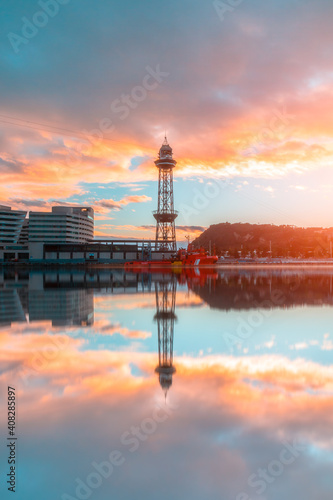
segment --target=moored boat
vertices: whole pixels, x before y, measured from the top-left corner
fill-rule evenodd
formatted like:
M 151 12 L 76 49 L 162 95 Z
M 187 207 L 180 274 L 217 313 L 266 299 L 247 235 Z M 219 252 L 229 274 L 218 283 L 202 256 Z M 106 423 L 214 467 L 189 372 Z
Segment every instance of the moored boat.
M 183 266 L 187 267 L 191 267 L 210 266 L 215 265 L 219 257 L 215 255 L 210 255 L 205 249 L 201 247 L 198 249 L 194 248 L 189 242 L 187 250 L 180 248 L 177 253 L 179 261 L 181 261 Z
M 156 260 L 142 260 L 126 262 L 125 265 L 125 269 L 152 269 L 162 268 L 164 269 L 169 267 L 173 269 L 184 267 L 191 267 L 214 266 L 218 260 L 218 256 L 209 254 L 205 249 L 201 248 L 198 249 L 194 248 L 192 244 L 188 244 L 188 249 L 180 248 L 174 256 L 170 259 Z

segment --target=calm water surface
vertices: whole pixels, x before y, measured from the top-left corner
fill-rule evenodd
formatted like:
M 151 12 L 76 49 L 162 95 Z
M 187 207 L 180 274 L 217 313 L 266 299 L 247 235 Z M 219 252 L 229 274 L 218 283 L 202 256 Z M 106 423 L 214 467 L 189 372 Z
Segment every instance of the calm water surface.
M 333 271 L 328 269 L 312 270 L 252 270 L 211 272 L 190 271 L 186 274 L 136 274 L 113 270 L 90 272 L 52 271 L 44 273 L 7 272 L 0 274 L 1 418 L 2 431 L 0 496 L 20 500 L 126 499 L 298 500 L 331 500 L 333 495 L 333 441 L 332 437 L 333 403 Z M 5 475 L 8 471 L 7 424 L 7 385 L 15 388 L 17 405 L 16 494 L 7 491 Z

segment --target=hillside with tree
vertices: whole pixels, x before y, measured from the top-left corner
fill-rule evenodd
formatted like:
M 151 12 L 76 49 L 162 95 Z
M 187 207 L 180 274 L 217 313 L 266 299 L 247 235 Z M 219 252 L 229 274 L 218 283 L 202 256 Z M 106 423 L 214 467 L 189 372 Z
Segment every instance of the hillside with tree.
M 308 228 L 284 225 L 279 226 L 267 224 L 232 223 L 219 223 L 211 226 L 195 239 L 193 243 L 195 247 L 201 246 L 208 250 L 210 245 L 214 249 L 218 255 L 246 258 L 251 257 L 271 257 L 276 258 L 280 257 L 307 258 L 328 258 L 332 257 L 333 228 L 312 227 Z

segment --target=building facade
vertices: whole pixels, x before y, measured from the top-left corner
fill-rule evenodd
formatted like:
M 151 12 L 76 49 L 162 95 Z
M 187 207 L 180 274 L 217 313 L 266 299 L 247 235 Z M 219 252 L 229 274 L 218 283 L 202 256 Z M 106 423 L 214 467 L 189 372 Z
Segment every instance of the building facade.
M 39 261 L 50 264 L 64 264 L 68 263 L 77 264 L 81 264 L 86 262 L 111 263 L 122 263 L 137 260 L 143 260 L 145 256 L 149 255 L 149 260 L 161 260 L 164 254 L 158 250 L 155 243 L 147 240 L 103 240 L 77 244 L 71 243 L 57 243 L 39 242 L 29 243 L 30 261 L 35 262 Z M 1 251 L 0 253 L 0 261 L 1 259 Z
M 17 244 L 19 241 L 27 212 L 25 211 L 12 210 L 10 207 L 6 206 L 0 205 L 0 245 Z
M 42 242 L 53 243 L 85 243 L 93 240 L 94 236 L 94 210 L 90 207 L 77 207 L 57 206 L 52 208 L 52 212 L 30 212 L 29 217 L 28 238 L 30 243 Z

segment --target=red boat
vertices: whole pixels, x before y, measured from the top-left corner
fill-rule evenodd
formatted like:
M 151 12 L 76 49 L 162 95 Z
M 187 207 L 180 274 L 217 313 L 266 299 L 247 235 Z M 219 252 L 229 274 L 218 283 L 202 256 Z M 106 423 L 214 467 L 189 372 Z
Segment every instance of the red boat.
M 178 250 L 177 255 L 177 260 L 181 262 L 183 266 L 187 267 L 187 266 L 191 267 L 210 266 L 215 265 L 219 257 L 215 255 L 211 256 L 205 249 L 201 248 L 197 249 L 193 248 L 192 244 L 189 244 L 187 250 L 182 248 Z
M 152 268 L 156 269 L 159 268 L 163 269 L 167 268 L 188 267 L 214 266 L 219 258 L 215 255 L 211 256 L 207 251 L 202 248 L 196 249 L 190 244 L 189 244 L 187 249 L 180 248 L 174 258 L 155 261 L 153 260 L 125 262 L 125 269 L 148 269 Z

